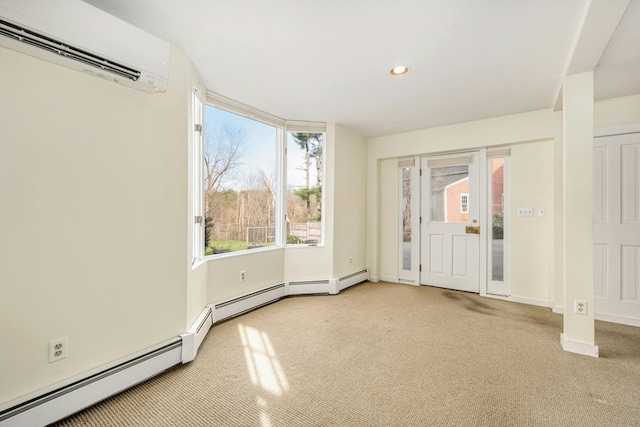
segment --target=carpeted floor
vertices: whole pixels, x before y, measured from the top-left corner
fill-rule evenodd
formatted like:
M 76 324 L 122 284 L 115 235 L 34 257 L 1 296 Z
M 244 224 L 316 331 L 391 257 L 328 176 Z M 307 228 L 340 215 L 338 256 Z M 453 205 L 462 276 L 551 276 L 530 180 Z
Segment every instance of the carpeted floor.
M 379 283 L 364 283 L 335 295 L 288 298 L 213 327 L 192 363 L 176 368 L 56 424 L 61 427 L 82 426 L 462 426 L 640 426 L 640 328 L 596 321 L 596 341 L 602 356 L 598 359 L 563 352 L 559 344 L 563 318 L 544 308 L 506 302 L 450 290 Z

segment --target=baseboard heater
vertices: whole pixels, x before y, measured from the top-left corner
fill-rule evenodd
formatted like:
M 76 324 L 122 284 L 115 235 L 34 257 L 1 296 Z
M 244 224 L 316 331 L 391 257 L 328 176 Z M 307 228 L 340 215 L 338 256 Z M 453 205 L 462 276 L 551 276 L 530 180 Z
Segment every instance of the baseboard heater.
M 335 284 L 335 288 L 333 293 L 336 294 L 345 289 L 368 280 L 369 278 L 368 269 L 364 269 L 354 273 L 338 278 Z
M 232 299 L 215 305 L 215 323 L 219 322 L 245 313 L 276 301 L 285 297 L 285 284 L 282 283 L 277 285 Z
M 160 373 L 173 366 L 181 363 L 181 352 L 182 341 L 178 338 L 156 349 L 72 383 L 6 409 L 0 413 L 0 427 L 44 426 L 64 418 L 144 381 Z
M 287 283 L 287 295 L 300 295 L 323 294 L 329 294 L 334 295 L 347 288 L 354 285 L 368 280 L 368 269 L 364 269 L 357 272 L 337 278 L 328 280 L 295 281 Z
M 295 281 L 287 283 L 287 295 L 302 295 L 323 294 L 327 295 L 330 294 L 330 280 L 311 280 L 309 281 Z
M 181 335 L 182 341 L 182 364 L 187 363 L 195 359 L 198 350 L 207 333 L 215 321 L 214 318 L 214 308 L 207 306 L 198 317 L 191 327 L 186 333 Z

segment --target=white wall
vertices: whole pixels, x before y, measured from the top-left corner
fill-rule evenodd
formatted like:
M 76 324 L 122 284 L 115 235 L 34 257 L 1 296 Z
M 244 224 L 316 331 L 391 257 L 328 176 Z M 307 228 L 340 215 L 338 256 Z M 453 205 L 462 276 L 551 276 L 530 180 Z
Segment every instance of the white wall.
M 208 260 L 208 297 L 209 303 L 217 303 L 250 293 L 274 285 L 284 283 L 284 249 L 255 249 L 242 254 Z M 245 271 L 245 282 L 240 281 L 240 271 Z
M 187 153 L 184 140 L 188 130 L 187 56 L 183 52 L 173 48 L 168 92 L 150 95 L 0 47 L 0 126 L 3 135 L 0 150 L 0 374 L 0 403 L 5 403 L 177 336 L 185 330 L 186 308 L 185 252 L 187 248 Z M 48 364 L 48 341 L 67 336 L 68 358 Z
M 510 160 L 510 194 L 511 200 L 509 211 L 511 225 L 509 231 L 511 262 L 510 293 L 515 296 L 547 306 L 553 300 L 554 242 L 554 140 L 547 140 L 532 143 L 516 144 L 512 146 Z M 527 207 L 534 208 L 534 217 L 517 217 L 517 207 Z M 537 216 L 540 208 L 545 208 L 545 217 Z
M 590 345 L 595 345 L 594 310 L 588 310 L 583 314 L 577 314 L 570 309 L 569 304 L 576 300 L 585 300 L 588 307 L 594 307 L 593 230 L 593 154 L 594 105 L 592 101 L 594 92 L 593 71 L 565 76 L 563 87 L 563 230 L 564 247 L 563 251 L 564 267 L 564 315 L 563 348 L 567 349 L 564 340 Z
M 198 316 L 209 301 L 208 294 L 209 289 L 208 282 L 208 263 L 200 263 L 195 269 L 191 270 L 191 259 L 187 264 L 187 294 L 186 317 L 186 329 L 188 329 L 196 320 Z M 190 258 L 190 251 L 188 251 L 189 255 Z
M 604 128 L 632 124 L 636 124 L 640 123 L 640 94 L 600 101 L 594 103 L 594 128 Z
M 399 227 L 399 204 L 398 161 L 395 157 L 391 159 L 384 159 L 379 162 L 380 174 L 380 204 L 379 208 L 380 216 L 380 279 L 386 281 L 397 282 L 399 277 L 399 237 L 398 233 Z
M 335 125 L 335 163 L 333 179 L 336 184 L 334 190 L 334 239 L 333 278 L 338 278 L 362 270 L 366 265 L 366 140 L 357 134 L 343 126 Z

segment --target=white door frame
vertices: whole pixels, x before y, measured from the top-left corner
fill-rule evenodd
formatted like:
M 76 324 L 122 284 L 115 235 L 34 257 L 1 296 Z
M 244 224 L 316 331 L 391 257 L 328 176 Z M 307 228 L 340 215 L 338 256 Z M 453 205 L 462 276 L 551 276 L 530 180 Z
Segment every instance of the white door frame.
M 401 283 L 419 286 L 420 278 L 420 176 L 420 157 L 415 157 L 398 159 L 398 233 L 399 239 L 398 279 Z M 408 270 L 404 270 L 403 265 L 404 257 L 403 226 L 403 177 L 402 177 L 404 165 L 411 168 L 411 202 L 410 206 L 411 214 L 411 229 L 410 258 L 411 268 Z
M 501 151 L 508 151 L 504 155 L 495 157 L 501 157 L 504 161 L 503 166 L 503 230 L 504 235 L 503 240 L 503 282 L 493 281 L 492 277 L 493 259 L 492 235 L 493 219 L 492 202 L 493 198 L 491 161 L 494 157 L 491 157 L 491 153 L 487 154 L 485 175 L 486 183 L 486 209 L 487 219 L 486 223 L 487 231 L 485 235 L 486 245 L 486 264 L 487 270 L 486 285 L 479 294 L 484 296 L 489 295 L 495 297 L 508 297 L 510 292 L 510 213 L 510 149 L 508 148 Z

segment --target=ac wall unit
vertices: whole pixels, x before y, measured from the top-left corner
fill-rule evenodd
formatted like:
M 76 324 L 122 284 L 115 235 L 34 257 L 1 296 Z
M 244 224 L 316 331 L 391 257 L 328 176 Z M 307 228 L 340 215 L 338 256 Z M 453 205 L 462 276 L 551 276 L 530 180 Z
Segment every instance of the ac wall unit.
M 166 91 L 168 78 L 170 47 L 168 43 L 93 6 L 79 0 L 54 1 L 46 0 L 0 0 L 0 45 L 18 51 L 128 86 L 150 93 L 162 92 Z

